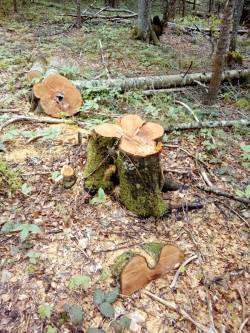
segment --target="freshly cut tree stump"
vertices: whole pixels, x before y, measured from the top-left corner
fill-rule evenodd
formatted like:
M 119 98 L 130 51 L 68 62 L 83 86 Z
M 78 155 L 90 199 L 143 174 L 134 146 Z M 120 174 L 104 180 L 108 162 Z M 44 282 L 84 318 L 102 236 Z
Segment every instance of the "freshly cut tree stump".
M 33 79 L 37 78 L 38 79 L 42 78 L 43 74 L 44 74 L 46 69 L 47 63 L 46 59 L 42 56 L 40 56 L 35 59 L 31 68 L 28 72 L 27 75 L 27 79 L 30 83 Z
M 65 189 L 69 189 L 70 188 L 75 184 L 76 180 L 76 178 L 74 170 L 71 166 L 67 165 L 64 165 L 61 170 L 61 174 L 63 178 L 62 177 L 62 182 Z
M 39 99 L 39 103 L 43 111 L 47 114 L 53 117 L 58 118 L 62 118 L 66 116 L 71 116 L 77 113 L 82 104 L 82 100 L 80 92 L 76 88 L 70 81 L 61 75 L 56 74 L 54 75 L 49 75 L 42 83 L 34 84 L 33 91 L 35 98 Z
M 150 122 L 146 123 L 142 118 L 136 115 L 126 115 L 115 124 L 103 124 L 96 126 L 90 138 L 87 150 L 87 164 L 84 173 L 86 180 L 86 187 L 98 189 L 100 187 L 107 189 L 114 187 L 110 174 L 111 165 L 115 164 L 117 168 L 116 173 L 116 177 L 119 181 L 120 189 L 120 200 L 129 210 L 141 216 L 162 216 L 167 210 L 167 206 L 161 195 L 161 191 L 164 181 L 160 163 L 160 156 L 162 145 L 159 141 L 164 133 L 164 129 L 160 125 Z

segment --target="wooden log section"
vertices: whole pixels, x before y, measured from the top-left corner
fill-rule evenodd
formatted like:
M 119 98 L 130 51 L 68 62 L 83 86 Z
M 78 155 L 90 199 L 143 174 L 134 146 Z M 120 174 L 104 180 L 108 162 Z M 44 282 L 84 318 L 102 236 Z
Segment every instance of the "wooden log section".
M 84 175 L 86 179 L 85 186 L 90 189 L 101 187 L 105 189 L 114 187 L 109 171 L 112 164 L 116 164 L 116 174 L 114 178 L 119 182 L 120 190 L 120 201 L 131 211 L 141 216 L 161 216 L 165 214 L 167 210 L 167 203 L 162 199 L 161 192 L 164 182 L 163 175 L 160 163 L 160 155 L 162 147 L 160 140 L 164 133 L 164 129 L 159 125 L 151 122 L 145 123 L 138 115 L 126 115 L 115 124 L 103 124 L 96 126 L 89 140 L 87 151 L 87 163 L 84 171 Z
M 47 77 L 46 77 L 42 83 L 35 84 L 33 88 L 34 98 L 33 104 L 37 103 L 38 101 L 41 108 L 45 113 L 53 117 L 58 118 L 62 118 L 66 116 L 71 116 L 77 113 L 82 104 L 81 94 L 69 80 L 62 76 L 57 74 L 51 74 Z
M 69 189 L 70 188 L 75 184 L 76 180 L 76 176 L 74 170 L 71 166 L 67 165 L 64 165 L 61 170 L 61 174 L 63 178 L 62 177 L 62 182 L 65 189 Z
M 159 89 L 184 86 L 196 84 L 195 81 L 204 82 L 202 83 L 210 82 L 211 76 L 211 71 L 206 73 L 197 73 L 187 74 L 184 78 L 182 74 L 178 74 L 158 76 L 144 77 L 128 78 L 104 80 L 80 80 L 72 81 L 78 89 L 85 89 L 95 87 L 101 87 L 103 86 L 108 87 L 119 88 L 124 91 L 136 89 Z M 222 80 L 242 78 L 247 78 L 250 74 L 250 69 L 244 69 L 242 70 L 231 70 L 223 72 L 222 76 Z
M 38 79 L 42 78 L 43 74 L 44 74 L 46 69 L 47 63 L 46 59 L 42 56 L 38 56 L 37 59 L 36 57 L 31 68 L 28 72 L 27 74 L 27 78 L 28 82 L 31 82 L 34 78 Z

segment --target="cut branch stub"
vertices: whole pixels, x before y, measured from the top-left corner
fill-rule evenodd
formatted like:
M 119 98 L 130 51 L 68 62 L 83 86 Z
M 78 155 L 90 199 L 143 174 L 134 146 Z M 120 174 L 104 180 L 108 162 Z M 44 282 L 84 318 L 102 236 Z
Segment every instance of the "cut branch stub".
M 76 88 L 69 80 L 64 77 L 60 75 L 54 74 L 56 75 L 50 75 L 41 83 L 34 85 L 33 90 L 34 94 L 36 98 L 40 99 L 40 104 L 44 112 L 49 115 L 56 118 L 61 118 L 67 116 L 71 116 L 77 113 L 82 104 L 82 100 L 80 92 Z

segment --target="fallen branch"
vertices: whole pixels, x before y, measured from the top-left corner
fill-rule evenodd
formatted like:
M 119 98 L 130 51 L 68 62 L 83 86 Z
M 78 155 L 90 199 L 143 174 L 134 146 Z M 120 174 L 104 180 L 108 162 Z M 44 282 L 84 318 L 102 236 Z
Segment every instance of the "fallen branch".
M 197 116 L 195 115 L 193 111 L 188 105 L 181 101 L 177 100 L 175 100 L 175 103 L 180 105 L 182 106 L 192 115 L 196 122 L 199 122 L 199 120 Z
M 250 316 L 246 318 L 242 323 L 239 329 L 239 333 L 243 333 L 242 332 L 245 326 L 250 318 Z
M 247 205 L 250 205 L 250 200 L 246 198 L 239 197 L 227 192 L 225 192 L 215 187 L 210 187 L 198 185 L 196 187 L 203 191 L 210 193 L 213 193 L 217 195 L 226 197 L 230 199 L 244 203 Z
M 202 324 L 196 321 L 184 310 L 175 304 L 176 303 L 170 302 L 165 300 L 146 290 L 143 290 L 142 293 L 152 298 L 160 303 L 164 305 L 172 310 L 179 312 L 183 317 L 193 323 L 197 328 L 203 332 L 207 333 L 211 332 L 209 328 L 206 327 Z
M 127 9 L 116 8 L 104 7 L 106 8 L 102 8 L 102 9 L 102 11 L 113 12 L 123 12 L 125 13 L 137 15 L 138 14 L 132 11 Z M 97 10 L 101 10 L 101 9 L 101 8 L 97 7 L 92 7 L 92 8 Z
M 194 255 L 192 256 L 182 263 L 180 267 L 178 269 L 170 286 L 171 290 L 172 289 L 176 287 L 176 284 L 180 274 L 183 272 L 183 268 L 193 260 L 198 258 L 198 256 L 196 255 Z
M 186 87 L 181 87 L 183 88 L 172 88 L 164 89 L 144 90 L 143 93 L 145 96 L 151 96 L 158 93 L 165 93 L 178 92 L 183 91 L 187 89 Z
M 72 81 L 75 86 L 80 89 L 87 89 L 97 87 L 111 87 L 123 90 L 144 89 L 142 90 L 151 89 L 156 89 L 176 87 L 191 85 L 195 84 L 194 80 L 195 81 L 204 82 L 210 82 L 211 77 L 212 73 L 209 72 L 205 73 L 197 73 L 187 74 L 184 78 L 182 74 L 178 74 L 158 76 L 139 77 L 131 78 L 122 78 L 106 80 L 80 80 Z M 247 77 L 250 73 L 250 69 L 246 69 L 242 70 L 233 70 L 225 71 L 222 76 L 222 80 L 231 79 L 242 78 Z
M 165 126 L 165 132 L 169 132 L 179 130 L 189 130 L 205 128 L 227 127 L 237 126 L 241 125 L 242 126 L 249 126 L 250 124 L 250 119 L 240 119 L 238 120 L 231 120 L 211 121 L 205 121 L 189 123 L 185 123 L 174 125 L 169 125 Z
M 70 124 L 74 125 L 75 124 L 81 126 L 79 127 L 84 127 L 85 125 L 83 122 L 75 120 L 75 121 L 71 119 L 72 120 L 62 119 L 53 118 L 45 117 L 39 117 L 23 116 L 19 116 L 10 119 L 4 123 L 0 126 L 0 132 L 6 127 L 16 122 L 29 121 L 34 123 L 38 123 L 57 124 L 62 124 L 62 123 L 66 124 Z

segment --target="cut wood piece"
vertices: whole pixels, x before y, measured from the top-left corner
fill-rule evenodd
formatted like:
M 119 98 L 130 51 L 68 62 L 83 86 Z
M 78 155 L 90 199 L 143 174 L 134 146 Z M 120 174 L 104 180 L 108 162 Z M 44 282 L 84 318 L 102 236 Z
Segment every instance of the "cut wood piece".
M 60 70 L 66 65 L 66 63 L 64 59 L 57 56 L 54 56 L 49 58 L 48 63 L 47 69 L 45 73 L 45 77 L 49 77 L 47 76 L 52 75 L 59 74 Z
M 61 170 L 61 174 L 63 177 L 62 181 L 63 183 L 64 188 L 68 189 L 72 187 L 75 183 L 76 182 L 76 178 L 74 170 L 71 166 L 67 165 L 64 165 Z
M 150 282 L 160 277 L 183 262 L 184 258 L 184 253 L 179 249 L 175 246 L 171 245 L 167 245 L 162 248 L 159 258 L 158 262 L 154 268 L 149 268 L 146 259 L 142 256 L 138 255 L 133 257 L 123 269 L 120 276 L 121 294 L 126 295 L 130 295 L 134 292 L 146 286 Z
M 64 77 L 60 75 L 54 74 L 56 75 L 50 75 L 41 83 L 34 85 L 33 90 L 34 94 L 36 98 L 40 99 L 40 104 L 44 112 L 49 115 L 56 118 L 61 118 L 67 116 L 71 116 L 77 113 L 82 104 L 82 99 L 80 93 L 70 81 Z
M 84 80 L 72 81 L 77 88 L 81 89 L 93 87 L 110 87 L 119 88 L 124 91 L 130 90 L 143 89 L 158 89 L 175 87 L 179 87 L 191 85 L 195 85 L 196 81 L 205 83 L 206 82 L 210 82 L 211 76 L 211 71 L 206 73 L 197 73 L 187 74 L 184 78 L 182 74 L 178 74 L 158 76 L 138 77 L 134 78 L 102 80 Z M 234 70 L 224 71 L 222 75 L 222 80 L 241 78 L 247 78 L 250 74 L 250 69 L 244 69 L 242 70 Z
M 31 68 L 28 72 L 27 75 L 27 79 L 30 83 L 33 79 L 37 78 L 38 79 L 42 78 L 43 74 L 45 73 L 47 62 L 45 58 L 42 56 L 40 56 L 35 59 Z

